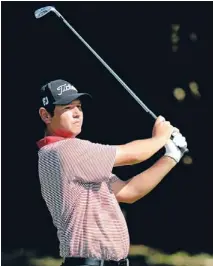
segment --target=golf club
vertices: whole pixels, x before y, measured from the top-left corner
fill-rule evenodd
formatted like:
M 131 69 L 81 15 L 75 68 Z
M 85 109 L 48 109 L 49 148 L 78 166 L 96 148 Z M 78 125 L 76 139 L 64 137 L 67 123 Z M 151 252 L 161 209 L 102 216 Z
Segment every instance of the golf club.
M 71 30 L 83 43 L 93 54 L 105 67 L 125 89 L 140 105 L 141 107 L 155 119 L 157 119 L 157 116 L 140 100 L 137 96 L 126 84 L 109 66 L 94 50 L 81 36 L 67 21 L 53 6 L 48 6 L 38 9 L 34 12 L 35 16 L 37 19 L 42 17 L 49 13 L 50 12 L 54 12 L 58 17 L 62 19 L 62 20 Z M 188 152 L 188 149 L 186 148 L 180 148 L 183 153 Z

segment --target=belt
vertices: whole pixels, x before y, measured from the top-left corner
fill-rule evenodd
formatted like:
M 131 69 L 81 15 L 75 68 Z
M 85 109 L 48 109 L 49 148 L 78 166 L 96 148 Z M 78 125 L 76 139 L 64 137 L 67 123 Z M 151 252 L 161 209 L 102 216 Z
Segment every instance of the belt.
M 117 261 L 109 260 L 102 260 L 91 258 L 83 258 L 71 257 L 67 257 L 69 258 L 65 258 L 64 263 L 63 265 L 66 266 L 66 265 L 75 266 L 79 265 L 98 266 L 129 266 L 129 262 L 128 258 Z

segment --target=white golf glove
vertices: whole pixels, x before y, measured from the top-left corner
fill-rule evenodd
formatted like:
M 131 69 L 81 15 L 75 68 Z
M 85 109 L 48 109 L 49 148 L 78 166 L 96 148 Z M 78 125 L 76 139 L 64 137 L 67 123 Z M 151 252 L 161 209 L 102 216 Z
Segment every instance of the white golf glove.
M 173 135 L 172 133 L 173 139 L 168 141 L 165 146 L 166 151 L 164 155 L 172 158 L 178 163 L 184 154 L 185 150 L 186 152 L 187 145 L 186 138 L 182 136 L 183 135 L 178 132 L 174 132 Z

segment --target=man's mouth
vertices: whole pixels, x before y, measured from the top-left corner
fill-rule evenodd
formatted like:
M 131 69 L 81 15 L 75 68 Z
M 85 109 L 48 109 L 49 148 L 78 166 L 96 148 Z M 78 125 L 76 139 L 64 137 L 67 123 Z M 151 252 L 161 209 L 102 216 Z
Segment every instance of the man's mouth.
M 79 120 L 77 121 L 75 121 L 74 124 L 80 124 L 82 122 Z

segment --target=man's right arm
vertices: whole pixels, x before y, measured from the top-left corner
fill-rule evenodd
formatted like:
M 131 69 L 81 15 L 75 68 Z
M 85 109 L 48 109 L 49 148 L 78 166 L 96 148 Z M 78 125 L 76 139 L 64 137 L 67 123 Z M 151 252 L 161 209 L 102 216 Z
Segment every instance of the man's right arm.
M 123 145 L 117 146 L 116 154 L 116 158 L 115 162 L 114 167 L 125 165 L 131 165 L 139 163 L 148 159 L 152 156 L 158 151 L 165 145 L 165 143 L 164 139 L 157 138 L 153 137 L 154 138 L 139 140 L 133 141 Z
M 154 125 L 152 134 L 152 138 L 140 140 L 133 141 L 129 143 L 122 145 L 117 146 L 115 164 L 114 162 L 114 167 L 126 165 L 131 165 L 139 163 L 148 159 L 152 156 L 163 147 L 170 138 L 172 133 L 174 129 L 172 125 L 162 117 L 158 117 Z

